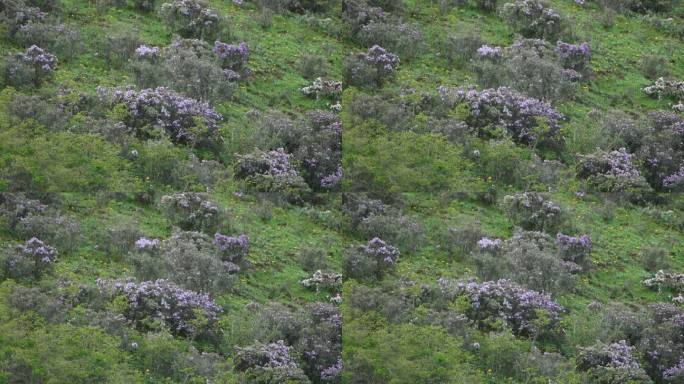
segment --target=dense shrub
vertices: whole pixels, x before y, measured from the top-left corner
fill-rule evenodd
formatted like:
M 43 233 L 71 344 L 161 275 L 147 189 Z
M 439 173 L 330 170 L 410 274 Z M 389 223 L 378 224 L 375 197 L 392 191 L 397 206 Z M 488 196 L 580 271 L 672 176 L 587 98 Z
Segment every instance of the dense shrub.
M 660 78 L 665 78 L 670 76 L 670 61 L 664 56 L 650 54 L 644 56 L 641 61 L 641 71 L 644 76 L 648 79 L 653 80 Z
M 671 98 L 676 100 L 680 100 L 684 98 L 684 82 L 676 80 L 667 80 L 660 76 L 653 85 L 643 88 L 643 92 L 647 95 L 661 99 L 662 97 L 666 97 Z
M 98 280 L 98 285 L 104 295 L 114 298 L 122 297 L 126 304 L 123 313 L 126 318 L 142 330 L 151 330 L 166 324 L 174 335 L 190 336 L 200 334 L 214 326 L 222 309 L 206 294 L 183 289 L 174 284 L 164 280 L 146 281 L 141 283 Z
M 404 23 L 381 21 L 372 21 L 362 27 L 356 36 L 356 40 L 361 44 L 368 47 L 379 46 L 383 47 L 396 54 L 404 60 L 408 60 L 420 54 L 424 44 L 424 39 L 419 29 L 415 26 Z
M 23 1 L 19 0 L 13 1 L 3 1 L 0 5 L 0 19 L 6 26 L 6 30 L 4 31 L 9 38 L 13 38 L 20 27 L 31 22 L 41 22 L 47 19 L 47 13 L 43 12 L 40 8 L 27 4 Z
M 216 232 L 213 243 L 216 247 L 222 260 L 226 263 L 232 263 L 239 267 L 246 265 L 249 251 L 249 240 L 247 236 L 243 234 L 236 237 L 223 235 Z
M 386 205 L 379 199 L 374 199 L 363 193 L 344 193 L 342 196 L 342 212 L 348 223 L 348 228 L 352 230 L 356 230 L 363 220 L 371 216 L 376 215 L 384 214 L 389 212 L 390 207 Z
M 282 339 L 274 343 L 266 344 L 258 342 L 251 346 L 245 347 L 237 347 L 233 361 L 235 370 L 245 373 L 245 377 L 249 382 L 260 383 L 274 383 L 278 382 L 297 383 L 305 384 L 310 382 L 295 360 L 290 354 L 292 347 L 287 346 Z
M 58 248 L 61 252 L 66 253 L 72 251 L 79 244 L 81 235 L 80 226 L 74 221 L 67 217 L 55 214 L 29 214 L 19 220 L 14 230 L 18 236 L 25 239 L 39 238 Z
M 656 289 L 659 291 L 663 289 L 667 289 L 672 290 L 676 292 L 680 292 L 684 291 L 684 274 L 682 274 L 671 272 L 667 272 L 663 270 L 658 270 L 652 278 L 649 278 L 642 281 L 643 285 L 649 288 Z
M 479 48 L 483 46 L 484 42 L 478 33 L 468 33 L 448 34 L 442 45 L 441 53 L 447 60 L 449 64 L 459 68 L 465 67 L 476 54 Z
M 680 170 L 684 164 L 684 137 L 681 133 L 684 129 L 684 119 L 677 114 L 668 112 L 652 112 L 646 120 L 647 129 L 641 140 L 641 145 L 636 154 L 643 168 L 643 175 L 651 186 L 657 191 L 666 190 L 677 190 L 682 186 Z
M 47 205 L 42 204 L 39 200 L 31 199 L 22 193 L 16 193 L 2 192 L 0 195 L 0 217 L 5 225 L 6 224 L 8 229 L 14 230 L 21 219 L 29 216 L 42 214 L 48 209 Z
M 496 129 L 501 127 L 518 143 L 534 143 L 545 142 L 552 143 L 558 140 L 557 136 L 560 128 L 560 123 L 565 117 L 553 108 L 549 103 L 529 97 L 508 88 L 487 89 L 480 92 L 474 89 L 453 88 L 439 87 L 439 92 L 443 102 L 448 106 L 456 106 L 464 103 L 469 109 L 469 115 L 466 120 L 468 125 L 476 129 L 479 135 L 485 137 L 493 137 L 500 136 Z
M 328 98 L 336 100 L 341 96 L 342 92 L 342 83 L 339 81 L 317 77 L 310 85 L 300 88 L 300 90 L 304 95 L 308 96 L 312 96 L 317 99 L 322 98 Z
M 646 270 L 651 272 L 655 272 L 662 269 L 668 269 L 670 265 L 669 260 L 668 252 L 664 248 L 647 246 L 643 248 L 640 253 L 642 265 Z
M 216 41 L 214 45 L 213 51 L 217 56 L 223 69 L 229 73 L 229 79 L 243 79 L 249 76 L 251 72 L 247 66 L 249 59 L 249 49 L 246 43 L 242 42 L 237 45 L 229 44 L 218 41 Z
M 121 118 L 129 129 L 131 133 L 142 139 L 157 138 L 167 136 L 175 143 L 194 145 L 217 140 L 218 123 L 223 117 L 210 107 L 208 103 L 185 97 L 164 87 L 159 87 L 155 89 L 145 89 L 140 91 L 98 88 L 98 93 L 102 101 L 112 106 L 119 105 L 124 109 Z
M 450 257 L 463 256 L 468 255 L 475 247 L 484 235 L 479 225 L 467 224 L 468 225 L 448 227 L 444 233 L 442 234 L 440 244 Z
M 386 19 L 386 12 L 380 7 L 376 5 L 372 5 L 368 0 L 342 0 L 342 18 L 347 26 L 349 36 L 354 37 L 364 25 L 374 21 L 381 21 Z
M 3 64 L 3 70 L 4 84 L 8 86 L 22 86 L 31 85 L 38 87 L 44 82 L 52 77 L 57 65 L 57 57 L 51 54 L 36 45 L 33 45 L 25 51 L 26 52 L 6 57 Z
M 592 251 L 592 245 L 590 237 L 588 235 L 574 236 L 570 236 L 558 233 L 556 237 L 555 245 L 557 246 L 559 254 L 562 260 L 586 267 L 591 264 L 590 256 Z
M 681 308 L 672 304 L 658 303 L 651 305 L 648 309 L 648 316 L 643 333 L 637 347 L 645 362 L 642 366 L 652 378 L 658 381 L 662 380 L 666 374 L 670 376 L 677 372 L 674 368 L 678 366 L 684 353 L 684 313 Z
M 195 230 L 209 232 L 215 232 L 222 224 L 223 216 L 221 210 L 217 204 L 207 199 L 206 195 L 200 193 L 188 192 L 171 194 L 161 197 L 161 204 L 172 223 L 185 230 Z
M 550 236 L 540 232 L 521 232 L 503 242 L 497 239 L 482 238 L 477 245 L 477 250 L 473 255 L 477 270 L 478 276 L 485 280 L 492 280 L 507 278 L 530 289 L 544 292 L 559 293 L 571 289 L 575 283 L 575 279 L 573 275 L 581 270 L 580 266 L 571 260 L 563 258 L 569 252 L 561 252 L 554 244 Z
M 31 278 L 38 279 L 44 272 L 49 271 L 57 258 L 57 250 L 37 238 L 33 237 L 24 244 L 5 250 L 0 256 L 0 263 L 2 275 L 7 278 Z
M 10 116 L 20 121 L 32 120 L 53 132 L 64 130 L 68 126 L 70 117 L 72 116 L 68 106 L 59 100 L 51 99 L 35 95 L 27 95 L 17 92 L 7 106 L 7 111 Z
M 361 235 L 366 238 L 380 237 L 405 250 L 410 251 L 414 251 L 418 249 L 423 245 L 423 241 L 425 237 L 425 231 L 419 223 L 410 217 L 401 214 L 400 212 L 395 211 L 385 215 L 379 214 L 372 214 L 362 220 L 356 230 Z
M 134 250 L 136 241 L 141 238 L 142 234 L 135 223 L 125 223 L 103 228 L 102 230 L 98 235 L 98 248 L 102 249 L 107 255 L 117 257 L 125 255 L 130 251 Z
M 574 93 L 577 81 L 587 78 L 590 72 L 588 47 L 586 43 L 579 45 L 566 44 L 559 41 L 555 51 L 547 41 L 536 39 L 522 39 L 505 48 L 482 45 L 477 52 L 477 59 L 472 62 L 480 85 L 486 88 L 502 86 L 509 86 L 532 97 L 544 100 L 559 100 L 566 99 Z
M 301 280 L 300 283 L 303 286 L 307 288 L 313 288 L 318 292 L 321 288 L 336 291 L 340 290 L 342 283 L 342 275 L 338 273 L 332 272 L 325 272 L 321 270 L 317 270 L 308 278 Z
M 393 246 L 376 237 L 369 241 L 367 245 L 362 245 L 351 248 L 346 253 L 344 262 L 345 276 L 358 279 L 365 279 L 374 278 L 379 279 L 385 274 L 392 270 L 397 262 L 400 254 L 399 250 Z
M 590 186 L 598 191 L 614 193 L 625 194 L 628 199 L 636 202 L 648 197 L 651 192 L 651 188 L 635 166 L 632 159 L 633 155 L 629 153 L 623 148 L 618 150 L 609 152 L 601 151 L 591 155 L 579 156 L 576 167 L 578 177 L 586 179 Z
M 300 203 L 307 199 L 310 192 L 309 187 L 291 163 L 291 155 L 285 152 L 281 147 L 272 151 L 266 152 L 258 150 L 250 154 L 238 155 L 234 168 L 235 172 L 234 177 L 240 180 L 245 180 L 248 186 L 258 192 L 263 192 L 274 193 L 280 195 L 290 202 L 295 203 Z
M 416 106 L 408 100 L 400 95 L 399 97 L 389 93 L 371 95 L 359 92 L 353 94 L 352 99 L 345 103 L 345 109 L 344 114 L 350 117 L 350 124 L 352 126 L 371 123 L 384 125 L 388 131 L 404 131 L 413 128 L 414 124 L 414 119 Z
M 245 63 L 222 66 L 221 54 L 229 55 L 225 52 L 221 53 L 212 51 L 209 45 L 204 41 L 192 39 L 180 39 L 175 41 L 170 45 L 163 48 L 142 45 L 137 48 L 131 66 L 135 75 L 137 85 L 142 88 L 151 88 L 159 86 L 167 86 L 190 97 L 202 100 L 214 100 L 231 97 L 235 90 L 236 86 L 235 82 L 248 75 L 249 71 Z M 224 47 L 236 47 L 216 41 L 217 46 Z
M 373 45 L 366 53 L 361 53 L 349 56 L 346 60 L 344 65 L 345 69 L 345 82 L 350 85 L 354 86 L 365 87 L 372 85 L 381 88 L 383 84 L 392 79 L 399 65 L 399 57 L 377 45 Z
M 562 215 L 561 208 L 553 202 L 548 200 L 541 194 L 534 192 L 526 192 L 513 195 L 508 195 L 504 197 L 504 207 L 509 218 L 516 224 L 527 230 L 531 230 L 544 231 L 548 233 L 555 233 L 562 222 Z
M 507 280 L 490 281 L 481 283 L 473 282 L 456 282 L 441 278 L 438 282 L 443 295 L 451 301 L 463 295 L 468 301 L 470 307 L 465 311 L 468 318 L 474 321 L 483 329 L 490 329 L 494 324 L 496 320 L 502 320 L 509 325 L 516 334 L 536 337 L 558 332 L 557 326 L 565 309 L 553 300 L 549 295 L 526 289 Z
M 164 3 L 161 7 L 160 14 L 172 31 L 177 33 L 186 38 L 196 38 L 210 41 L 217 38 L 223 27 L 221 19 L 214 9 L 209 8 L 207 3 L 203 0 L 175 0 L 169 3 Z
M 319 77 L 327 77 L 329 70 L 329 65 L 327 60 L 325 57 L 318 55 L 305 53 L 301 57 L 298 64 L 300 75 L 301 73 L 302 77 L 308 80 L 313 80 Z
M 515 2 L 504 4 L 502 11 L 504 17 L 507 23 L 515 30 L 523 35 L 524 37 L 545 39 L 553 42 L 557 40 L 565 30 L 565 20 L 561 15 L 542 0 L 515 0 Z
M 600 344 L 594 347 L 580 348 L 577 358 L 577 366 L 579 370 L 588 371 L 593 381 L 597 383 L 650 383 L 651 381 L 647 374 L 640 366 L 634 354 L 636 347 L 630 346 L 624 339 L 611 344 Z
M 60 24 L 46 21 L 32 21 L 21 26 L 14 37 L 17 43 L 25 47 L 36 45 L 48 50 L 52 53 L 58 56 L 61 60 L 68 61 L 83 50 L 84 45 L 78 30 L 64 24 Z

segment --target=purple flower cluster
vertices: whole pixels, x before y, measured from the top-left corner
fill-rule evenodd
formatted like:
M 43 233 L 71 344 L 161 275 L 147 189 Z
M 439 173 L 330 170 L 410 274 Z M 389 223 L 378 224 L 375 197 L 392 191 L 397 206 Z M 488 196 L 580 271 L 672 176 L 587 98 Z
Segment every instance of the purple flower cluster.
M 363 59 L 368 63 L 374 65 L 380 71 L 389 74 L 395 72 L 398 68 L 400 60 L 398 56 L 391 53 L 386 50 L 378 45 L 374 45 L 364 54 L 362 54 Z
M 135 51 L 135 54 L 138 59 L 142 59 L 151 61 L 155 61 L 159 58 L 160 54 L 160 48 L 155 46 L 140 45 Z
M 670 368 L 666 369 L 663 373 L 663 378 L 668 381 L 674 382 L 677 380 L 684 380 L 684 357 L 678 364 Z
M 252 154 L 238 156 L 238 161 L 236 164 L 236 178 L 245 178 L 256 175 L 282 176 L 289 175 L 298 175 L 291 162 L 292 155 L 288 154 L 282 147 L 278 149 L 266 152 L 259 152 Z
M 120 104 L 125 107 L 127 114 L 124 122 L 128 127 L 134 130 L 139 137 L 146 138 L 151 138 L 155 136 L 155 128 L 161 128 L 174 142 L 191 144 L 205 138 L 215 138 L 218 128 L 218 123 L 222 120 L 222 116 L 210 107 L 208 103 L 189 98 L 164 87 L 160 87 L 153 89 L 145 89 L 140 91 L 115 89 L 98 88 L 98 93 L 101 99 L 112 104 Z M 201 126 L 203 132 L 197 132 Z M 198 125 L 197 120 L 202 122 Z
M 128 305 L 123 315 L 130 321 L 134 322 L 143 329 L 150 320 L 160 320 L 170 327 L 173 333 L 183 335 L 191 335 L 199 333 L 204 329 L 198 329 L 198 313 L 202 314 L 202 319 L 205 323 L 204 327 L 208 327 L 214 324 L 218 319 L 218 315 L 222 310 L 207 294 L 199 293 L 181 288 L 176 285 L 165 280 L 147 281 L 138 284 L 133 282 L 109 281 L 98 279 L 98 284 L 102 292 L 115 296 L 124 296 Z
M 578 264 L 582 264 L 589 259 L 592 249 L 592 244 L 589 235 L 584 235 L 577 237 L 570 236 L 558 233 L 555 242 L 561 258 L 567 262 L 572 262 Z
M 57 257 L 57 253 L 56 249 L 46 244 L 38 238 L 33 237 L 24 244 L 26 245 L 19 245 L 17 248 L 21 256 L 33 262 L 37 267 L 46 266 L 55 262 Z
M 341 182 L 344 176 L 343 166 L 339 166 L 336 172 L 327 176 L 323 177 L 320 182 L 321 187 L 327 189 L 331 189 L 337 187 Z
M 540 0 L 515 0 L 514 2 L 505 4 L 503 8 L 503 13 L 508 23 L 526 37 L 533 37 L 544 38 L 548 40 L 553 40 L 561 32 L 563 17 L 556 11 L 548 7 L 546 3 Z
M 250 346 L 244 347 L 236 347 L 236 352 L 233 360 L 235 369 L 242 372 L 250 370 L 270 372 L 267 376 L 274 377 L 275 382 L 308 382 L 304 373 L 291 355 L 292 347 L 286 345 L 283 340 L 279 340 L 273 343 L 265 344 L 258 342 Z
M 161 15 L 165 18 L 168 24 L 175 30 L 185 37 L 210 38 L 216 35 L 220 26 L 220 16 L 212 9 L 208 8 L 207 3 L 202 0 L 173 0 L 172 2 L 163 4 L 160 10 Z
M 322 381 L 332 381 L 337 380 L 340 376 L 344 368 L 343 360 L 340 357 L 335 364 L 327 368 L 322 371 L 320 376 Z
M 451 280 L 440 278 L 438 283 L 443 294 L 448 298 L 453 299 L 457 296 L 465 295 L 469 302 L 470 308 L 466 314 L 470 319 L 478 322 L 482 327 L 491 320 L 498 318 L 502 319 L 513 328 L 514 332 L 527 335 L 536 334 L 554 328 L 561 319 L 561 314 L 566 310 L 547 294 L 527 289 L 508 280 L 489 281 L 480 283 L 474 281 L 466 282 L 455 282 Z M 548 323 L 542 326 L 546 329 L 538 329 L 539 325 L 535 324 L 538 317 L 538 311 L 544 312 L 547 317 Z
M 185 230 L 211 230 L 217 225 L 220 218 L 220 210 L 217 204 L 207 199 L 206 195 L 200 193 L 190 192 L 185 192 L 162 196 L 161 200 L 161 204 L 165 209 L 167 214 L 171 220 Z
M 161 243 L 159 239 L 150 239 L 142 237 L 135 242 L 136 248 L 141 251 L 149 252 L 153 253 L 159 251 L 161 246 Z
M 237 79 L 242 79 L 250 74 L 250 70 L 247 66 L 249 59 L 249 48 L 245 42 L 235 45 L 224 43 L 219 41 L 215 41 L 213 51 L 217 56 L 221 63 L 221 67 L 225 70 L 235 74 L 233 77 Z
M 624 340 L 617 341 L 619 342 L 608 344 L 602 344 L 592 347 L 580 348 L 577 357 L 577 363 L 578 369 L 589 372 L 601 377 L 606 378 L 612 376 L 620 379 L 619 382 L 651 382 L 646 374 L 639 364 L 634 353 L 636 348 L 630 345 Z
M 491 239 L 486 237 L 482 237 L 477 243 L 478 249 L 481 251 L 494 253 L 500 251 L 502 248 L 503 243 L 502 243 L 501 239 Z
M 395 247 L 388 244 L 384 241 L 379 238 L 375 237 L 369 241 L 367 245 L 363 246 L 362 247 L 363 252 L 367 255 L 372 257 L 375 261 L 381 262 L 390 266 L 394 265 L 398 260 L 400 254 L 399 250 Z
M 245 261 L 249 252 L 249 238 L 244 234 L 236 237 L 228 236 L 217 233 L 216 232 L 213 243 L 217 248 L 221 256 L 222 260 L 238 264 Z
M 591 59 L 591 54 L 589 44 L 585 42 L 580 44 L 572 44 L 558 41 L 555 50 L 559 57 L 562 66 L 566 69 L 570 69 L 582 73 L 586 72 L 589 68 Z
M 565 117 L 553 108 L 550 103 L 528 97 L 523 94 L 506 87 L 479 91 L 472 89 L 439 87 L 438 90 L 443 101 L 448 104 L 457 104 L 464 102 L 469 106 L 470 112 L 467 122 L 470 126 L 479 129 L 481 134 L 486 133 L 485 128 L 493 126 L 502 126 L 510 133 L 516 142 L 528 143 L 541 139 L 535 130 L 539 125 L 539 118 L 544 119 L 549 128 L 548 132 L 543 135 L 550 139 L 555 138 L 560 129 L 560 123 Z
M 37 73 L 41 71 L 43 75 L 51 74 L 56 68 L 57 62 L 57 58 L 43 49 L 35 45 L 31 45 L 24 53 L 20 55 L 21 60 L 35 69 Z
M 678 171 L 671 175 L 663 179 L 663 186 L 667 187 L 668 188 L 675 188 L 682 185 L 684 181 L 684 165 L 682 165 Z
M 503 57 L 503 52 L 502 48 L 498 46 L 492 47 L 488 45 L 483 45 L 477 49 L 477 53 L 480 58 L 486 58 L 484 59 L 494 60 L 494 61 L 499 59 Z

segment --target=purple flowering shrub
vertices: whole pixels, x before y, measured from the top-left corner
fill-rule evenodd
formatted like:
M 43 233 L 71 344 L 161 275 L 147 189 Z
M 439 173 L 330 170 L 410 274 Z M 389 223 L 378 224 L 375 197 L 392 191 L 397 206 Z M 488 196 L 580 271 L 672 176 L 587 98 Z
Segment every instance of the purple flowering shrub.
M 3 71 L 4 82 L 6 85 L 17 86 L 32 85 L 36 87 L 52 77 L 57 65 L 57 57 L 51 54 L 36 45 L 32 45 L 25 52 L 10 56 L 5 59 Z
M 362 45 L 368 47 L 379 46 L 383 47 L 396 54 L 404 60 L 409 60 L 419 54 L 423 48 L 424 42 L 424 38 L 417 26 L 404 23 L 387 21 L 372 21 L 362 27 L 356 36 L 356 40 Z
M 345 81 L 348 85 L 363 87 L 371 84 L 380 87 L 386 82 L 392 79 L 399 65 L 399 57 L 392 53 L 377 45 L 373 45 L 366 53 L 361 53 L 354 55 L 348 57 L 345 62 Z
M 546 141 L 553 142 L 558 139 L 560 123 L 565 117 L 553 108 L 550 103 L 528 97 L 523 94 L 506 87 L 478 91 L 474 89 L 452 88 L 440 87 L 438 90 L 443 103 L 450 108 L 464 103 L 469 109 L 469 114 L 466 121 L 469 126 L 477 130 L 478 135 L 485 137 L 496 136 L 496 128 L 503 127 L 516 143 L 529 143 Z
M 141 45 L 136 49 L 134 58 L 130 65 L 135 75 L 137 86 L 141 88 L 152 88 L 160 86 L 166 86 L 192 98 L 200 100 L 213 100 L 230 98 L 236 87 L 235 81 L 239 80 L 242 75 L 246 75 L 247 68 L 222 68 L 220 56 L 211 50 L 209 44 L 203 41 L 194 39 L 177 39 L 172 44 L 163 48 Z
M 535 192 L 525 192 L 512 195 L 508 195 L 504 197 L 503 203 L 507 214 L 513 223 L 521 227 L 526 230 L 532 230 L 543 231 L 549 233 L 555 233 L 561 224 L 563 220 L 561 208 L 553 202 L 546 199 L 542 194 Z
M 591 59 L 591 51 L 588 43 L 574 44 L 567 43 L 560 41 L 557 41 L 555 50 L 558 55 L 560 61 L 563 68 L 576 71 L 585 77 L 590 73 L 591 69 L 590 65 Z
M 285 152 L 283 148 L 278 149 L 266 152 L 259 150 L 249 154 L 242 155 L 238 155 L 234 168 L 235 172 L 234 177 L 239 180 L 244 180 L 248 186 L 258 192 L 274 193 L 283 197 L 288 201 L 292 203 L 300 203 L 309 197 L 310 188 L 291 162 L 292 155 Z
M 311 97 L 315 97 L 316 99 L 325 98 L 329 98 L 333 100 L 336 100 L 340 98 L 342 94 L 342 82 L 331 79 L 317 77 L 310 85 L 300 88 L 300 92 L 305 95 Z
M 171 194 L 161 197 L 161 205 L 172 223 L 184 230 L 195 230 L 209 232 L 214 232 L 222 223 L 222 212 L 217 204 L 207 199 L 207 196 L 201 193 L 189 192 Z
M 283 340 L 279 340 L 273 343 L 265 344 L 258 342 L 253 345 L 245 347 L 237 347 L 234 359 L 233 358 L 234 369 L 240 372 L 244 372 L 245 379 L 249 382 L 262 383 L 297 383 L 306 384 L 311 383 L 291 354 L 292 347 L 286 345 Z
M 0 16 L 4 25 L 6 25 L 6 30 L 4 32 L 10 39 L 14 38 L 20 27 L 29 23 L 42 22 L 46 20 L 48 14 L 40 9 L 39 7 L 28 5 L 25 1 L 18 0 L 14 1 L 4 1 L 2 4 L 2 10 Z
M 659 111 L 651 113 L 646 120 L 647 127 L 641 139 L 640 145 L 635 154 L 641 165 L 643 175 L 651 186 L 657 191 L 670 190 L 678 191 L 681 186 L 680 179 L 681 169 L 684 164 L 684 120 L 679 114 Z
M 243 79 L 249 76 L 251 72 L 247 65 L 249 60 L 249 49 L 246 43 L 242 42 L 237 45 L 229 44 L 218 41 L 215 41 L 213 51 L 217 56 L 220 62 L 221 67 L 225 72 L 229 73 L 228 78 L 238 80 Z
M 579 155 L 576 167 L 578 177 L 587 180 L 590 187 L 598 191 L 605 192 L 624 194 L 628 200 L 635 202 L 643 201 L 643 199 L 648 197 L 652 192 L 651 188 L 634 164 L 633 155 L 629 153 L 623 147 L 621 149 L 609 152 L 599 150 L 597 153 L 589 155 Z
M 658 382 L 668 373 L 675 373 L 671 369 L 679 365 L 684 354 L 684 311 L 676 304 L 657 303 L 649 306 L 648 313 L 648 318 L 637 346 L 644 361 L 643 366 L 650 376 Z
M 30 21 L 19 27 L 13 39 L 20 45 L 24 47 L 29 47 L 35 45 L 47 50 L 54 54 L 64 61 L 68 61 L 83 50 L 84 44 L 78 30 L 68 25 L 59 23 L 51 22 L 47 20 L 40 20 Z
M 218 316 L 222 309 L 206 294 L 184 289 L 166 280 L 146 281 L 140 283 L 116 281 L 110 281 L 98 279 L 98 285 L 104 295 L 113 298 L 122 298 L 124 304 L 123 313 L 127 320 L 135 325 L 138 329 L 145 330 L 157 329 L 162 326 L 166 326 L 173 334 L 183 336 L 191 336 L 200 334 L 211 329 L 218 320 Z
M 217 38 L 222 28 L 222 21 L 216 11 L 208 7 L 207 1 L 202 0 L 172 0 L 174 1 L 161 5 L 160 14 L 172 31 L 186 38 L 196 38 L 210 41 Z
M 297 310 L 291 310 L 284 306 L 277 304 L 270 304 L 260 308 L 255 326 L 256 333 L 254 338 L 264 341 L 283 340 L 283 345 L 290 345 L 290 352 L 299 362 L 298 364 L 312 383 L 339 382 L 341 354 L 342 350 L 342 317 L 339 309 L 333 305 L 318 302 L 308 304 Z
M 19 219 L 14 229 L 15 234 L 19 237 L 26 239 L 30 239 L 35 237 L 43 240 L 56 247 L 63 253 L 67 253 L 75 249 L 79 243 L 81 238 L 81 230 L 79 224 L 71 219 L 53 212 L 45 212 L 41 213 L 30 213 Z
M 372 214 L 362 220 L 359 224 L 356 230 L 360 235 L 366 238 L 380 237 L 405 250 L 410 251 L 415 251 L 422 245 L 425 238 L 425 232 L 423 226 L 411 217 L 402 214 L 394 209 L 385 214 Z
M 591 263 L 590 258 L 592 250 L 592 245 L 590 237 L 588 235 L 574 236 L 569 236 L 558 232 L 555 243 L 558 249 L 558 252 L 561 259 L 567 262 L 571 262 L 581 266 L 586 266 Z
M 559 331 L 557 328 L 565 309 L 557 303 L 547 294 L 527 289 L 508 280 L 489 281 L 481 283 L 473 282 L 458 282 L 441 278 L 438 282 L 442 294 L 449 300 L 454 300 L 459 297 L 465 297 L 469 305 L 465 313 L 468 318 L 477 323 L 478 327 L 485 329 L 492 329 L 496 320 L 503 320 L 517 335 L 532 336 L 551 335 Z
M 230 263 L 234 265 L 233 270 L 240 271 L 240 265 L 244 266 L 247 262 L 247 257 L 249 253 L 249 238 L 243 234 L 235 237 L 219 234 L 221 233 L 215 233 L 213 244 L 218 250 L 220 257 L 224 263 Z
M 368 242 L 367 245 L 361 245 L 349 249 L 345 256 L 344 263 L 344 273 L 347 277 L 359 279 L 379 279 L 385 274 L 394 269 L 400 255 L 399 249 L 387 243 L 379 238 L 375 237 Z
M 98 94 L 101 100 L 112 106 L 120 105 L 123 110 L 122 122 L 129 128 L 131 133 L 142 139 L 149 139 L 167 136 L 175 143 L 194 145 L 200 143 L 218 140 L 217 132 L 222 116 L 210 107 L 208 103 L 189 98 L 164 87 L 160 87 L 153 89 L 145 89 L 140 91 L 115 89 L 98 88 Z
M 511 28 L 528 38 L 538 38 L 550 41 L 556 41 L 565 30 L 565 20 L 558 12 L 549 7 L 548 3 L 542 0 L 517 0 L 503 5 L 502 12 L 504 18 Z
M 198 232 L 179 232 L 164 240 L 141 238 L 136 242 L 135 248 L 129 257 L 129 261 L 133 265 L 136 277 L 141 280 L 154 280 L 162 277 L 184 288 L 202 292 L 209 292 L 224 291 L 230 287 L 234 281 L 234 274 L 240 271 L 240 265 L 245 266 L 245 260 L 236 260 L 232 261 L 225 257 L 220 248 L 213 244 L 209 236 Z
M 477 276 L 484 280 L 509 279 L 528 288 L 536 291 L 557 293 L 566 291 L 572 288 L 576 281 L 575 274 L 581 271 L 582 267 L 573 261 L 565 259 L 549 235 L 539 232 L 523 231 L 506 240 L 484 238 L 479 241 L 477 249 L 471 256 L 477 269 Z
M 0 219 L 9 229 L 13 231 L 21 219 L 31 215 L 39 215 L 47 211 L 47 205 L 42 204 L 39 200 L 31 199 L 26 196 L 22 193 L 16 193 L 2 192 L 0 195 Z
M 347 27 L 348 35 L 353 38 L 360 31 L 363 26 L 373 22 L 384 21 L 388 15 L 382 8 L 376 5 L 372 5 L 368 0 L 344 0 L 342 3 L 342 18 Z
M 390 207 L 378 199 L 373 199 L 362 193 L 343 193 L 342 198 L 342 212 L 346 219 L 349 230 L 353 231 L 357 230 L 362 221 L 367 218 L 374 215 L 381 215 L 390 212 Z
M 647 374 L 641 367 L 635 355 L 635 347 L 631 346 L 624 340 L 609 344 L 599 344 L 592 347 L 580 348 L 577 357 L 577 368 L 582 371 L 587 371 L 594 382 L 601 383 L 650 383 L 651 381 Z
M 11 278 L 31 278 L 38 279 L 42 274 L 51 269 L 57 258 L 57 250 L 34 236 L 24 244 L 21 244 L 7 250 L 0 255 L 0 277 Z
M 484 45 L 479 48 L 477 57 L 472 63 L 478 79 L 478 84 L 484 88 L 493 88 L 503 86 L 510 87 L 526 95 L 543 100 L 563 100 L 571 96 L 577 89 L 577 81 L 582 80 L 589 72 L 589 66 L 583 67 L 573 61 L 568 52 L 567 59 L 559 49 L 554 51 L 550 43 L 539 39 L 520 39 L 510 46 L 502 48 Z

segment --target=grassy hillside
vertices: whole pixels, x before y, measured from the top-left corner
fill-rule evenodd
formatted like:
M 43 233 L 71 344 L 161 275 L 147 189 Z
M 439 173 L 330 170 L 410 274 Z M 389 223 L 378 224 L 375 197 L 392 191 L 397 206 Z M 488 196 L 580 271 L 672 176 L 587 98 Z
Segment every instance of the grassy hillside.
M 196 383 L 680 383 L 684 378 L 682 273 L 684 269 L 683 214 L 684 119 L 679 108 L 683 78 L 680 24 L 684 9 L 677 1 L 536 1 L 290 0 L 232 1 L 0 0 L 3 91 L 0 95 L 0 380 L 9 383 Z M 514 6 L 546 9 L 538 21 Z M 670 81 L 651 95 L 644 91 L 660 77 Z

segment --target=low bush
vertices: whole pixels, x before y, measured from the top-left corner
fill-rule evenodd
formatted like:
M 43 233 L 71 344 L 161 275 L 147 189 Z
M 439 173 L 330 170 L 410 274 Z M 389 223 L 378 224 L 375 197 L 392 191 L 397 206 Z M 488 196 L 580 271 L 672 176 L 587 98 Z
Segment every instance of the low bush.
M 42 83 L 52 78 L 57 65 L 57 57 L 49 53 L 34 44 L 24 52 L 11 56 L 6 57 L 3 64 L 3 69 L 4 84 L 7 86 L 14 86 L 16 87 L 29 86 L 39 87 Z
M 521 227 L 526 230 L 544 231 L 548 233 L 556 233 L 563 220 L 561 208 L 553 202 L 548 200 L 541 194 L 534 192 L 525 192 L 512 195 L 508 195 L 504 197 L 503 203 L 507 214 L 513 223 Z
M 379 88 L 392 79 L 399 65 L 399 57 L 392 53 L 377 45 L 373 45 L 366 53 L 361 53 L 347 57 L 344 64 L 345 74 L 345 81 L 348 85 L 362 87 L 375 86 Z
M 171 222 L 184 230 L 191 230 L 204 231 L 208 233 L 214 232 L 222 226 L 224 218 L 223 213 L 217 204 L 209 200 L 206 195 L 199 193 L 185 192 L 166 195 L 161 198 L 161 204 Z
M 566 21 L 558 12 L 548 6 L 550 5 L 542 0 L 515 0 L 514 2 L 505 4 L 502 9 L 502 13 L 504 18 L 511 28 L 528 38 L 535 38 L 544 39 L 553 42 L 559 39 L 566 29 Z
M 210 41 L 216 39 L 222 31 L 223 23 L 216 11 L 208 7 L 208 4 L 203 0 L 175 0 L 172 2 L 162 4 L 160 11 L 160 15 L 164 20 L 173 32 L 177 33 L 186 38 L 196 38 Z
M 2 277 L 15 279 L 28 278 L 39 279 L 42 274 L 50 270 L 57 259 L 57 250 L 34 236 L 24 244 L 15 246 L 4 251 L 0 256 L 0 269 Z
M 379 279 L 392 270 L 397 262 L 400 255 L 399 250 L 376 237 L 369 241 L 367 245 L 362 245 L 354 247 L 348 250 L 344 262 L 345 276 L 358 279 Z

